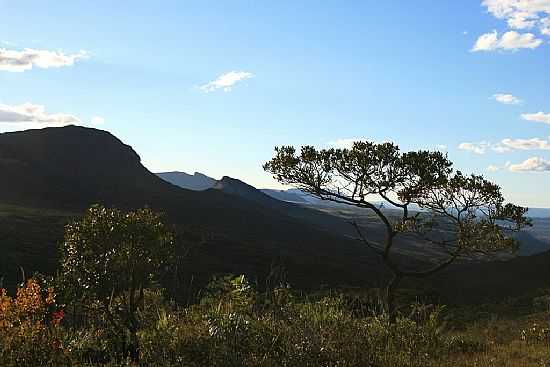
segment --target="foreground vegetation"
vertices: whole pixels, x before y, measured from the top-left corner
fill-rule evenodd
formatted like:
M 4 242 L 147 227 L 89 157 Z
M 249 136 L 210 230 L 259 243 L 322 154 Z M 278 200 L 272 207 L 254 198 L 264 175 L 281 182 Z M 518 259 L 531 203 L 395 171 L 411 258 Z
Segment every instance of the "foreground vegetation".
M 412 299 L 395 299 L 389 304 L 385 290 L 364 290 L 354 294 L 346 291 L 303 294 L 296 292 L 282 279 L 263 290 L 256 289 L 243 275 L 214 278 L 191 305 L 177 304 L 163 285 L 170 282 L 177 254 L 176 238 L 161 216 L 147 208 L 128 212 L 93 205 L 82 218 L 66 226 L 64 241 L 61 246 L 59 271 L 56 277 L 33 276 L 19 286 L 15 296 L 0 288 L 0 366 L 138 366 L 403 366 L 550 366 L 550 294 L 544 293 L 487 308 L 465 309 L 447 309 L 439 305 L 421 304 Z
M 267 292 L 257 292 L 243 276 L 227 277 L 212 280 L 199 303 L 186 307 L 178 307 L 165 299 L 160 289 L 147 289 L 138 316 L 141 326 L 137 333 L 140 346 L 140 365 L 160 366 L 550 366 L 550 293 L 539 294 L 497 305 L 452 309 L 412 303 L 403 307 L 397 320 L 392 324 L 374 295 L 322 294 L 306 296 L 297 294 L 287 287 L 280 287 Z M 133 364 L 122 348 L 128 336 L 115 329 L 100 309 L 91 305 L 87 309 L 71 308 L 61 309 L 55 290 L 36 279 L 29 279 L 13 299 L 3 291 L 0 297 L 0 366 L 82 366 L 97 365 L 120 366 Z

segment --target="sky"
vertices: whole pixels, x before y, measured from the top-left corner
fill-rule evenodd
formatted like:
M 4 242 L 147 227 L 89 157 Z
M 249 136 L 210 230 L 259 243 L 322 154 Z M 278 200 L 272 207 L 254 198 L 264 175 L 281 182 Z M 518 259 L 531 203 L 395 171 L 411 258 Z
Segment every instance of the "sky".
M 225 175 L 241 179 L 259 188 L 281 188 L 260 166 L 272 157 L 275 145 L 313 145 L 319 147 L 346 147 L 354 140 L 393 141 L 405 151 L 420 149 L 443 150 L 462 172 L 482 174 L 501 185 L 506 198 L 513 202 L 534 207 L 550 207 L 550 0 L 386 1 L 159 1 L 0 0 L 0 132 L 74 124 L 106 129 L 137 150 L 145 166 L 153 172 L 177 170 L 191 173 L 198 171 L 218 179 Z

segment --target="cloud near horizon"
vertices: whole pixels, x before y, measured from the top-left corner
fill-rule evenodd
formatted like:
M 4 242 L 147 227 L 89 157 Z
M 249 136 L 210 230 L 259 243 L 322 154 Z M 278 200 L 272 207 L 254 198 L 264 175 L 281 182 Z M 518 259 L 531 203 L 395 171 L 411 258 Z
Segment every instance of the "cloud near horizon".
M 550 172 L 550 160 L 547 160 L 541 157 L 531 157 L 520 163 L 516 164 L 510 164 L 508 167 L 509 170 L 513 172 Z
M 11 105 L 0 104 L 0 124 L 36 123 L 51 126 L 63 126 L 80 122 L 82 121 L 75 116 L 70 114 L 62 113 L 48 114 L 43 105 L 38 105 L 30 103 L 24 103 L 24 104 L 9 106 Z
M 30 70 L 36 67 L 44 69 L 61 67 L 74 65 L 77 60 L 83 59 L 88 57 L 88 53 L 84 51 L 73 54 L 66 54 L 62 52 L 26 48 L 22 51 L 12 50 L 0 48 L 0 71 L 15 72 L 22 72 Z
M 537 138 L 527 139 L 512 139 L 509 138 L 501 140 L 501 144 L 509 148 L 516 150 L 550 150 L 550 140 L 541 139 Z
M 488 149 L 491 149 L 492 145 L 488 142 L 483 141 L 478 143 L 464 142 L 460 144 L 459 143 L 458 149 L 472 152 L 473 153 L 481 155 L 486 153 Z
M 221 75 L 216 79 L 201 86 L 199 88 L 205 92 L 213 92 L 217 90 L 221 89 L 226 92 L 231 91 L 234 86 L 238 83 L 247 79 L 253 78 L 255 75 L 249 72 L 239 71 L 231 71 Z
M 98 116 L 93 116 L 88 123 L 74 115 L 66 113 L 47 113 L 45 106 L 27 102 L 19 105 L 12 105 L 0 104 L 0 132 L 27 130 L 28 129 L 37 129 L 49 127 L 61 127 L 69 125 L 94 126 L 105 124 L 105 118 Z
M 485 141 L 477 143 L 466 142 L 462 143 L 458 146 L 458 149 L 481 155 L 486 153 L 489 151 L 493 151 L 499 153 L 503 153 L 518 150 L 550 150 L 550 136 L 549 139 L 532 138 L 530 139 L 518 139 L 506 138 L 495 144 Z

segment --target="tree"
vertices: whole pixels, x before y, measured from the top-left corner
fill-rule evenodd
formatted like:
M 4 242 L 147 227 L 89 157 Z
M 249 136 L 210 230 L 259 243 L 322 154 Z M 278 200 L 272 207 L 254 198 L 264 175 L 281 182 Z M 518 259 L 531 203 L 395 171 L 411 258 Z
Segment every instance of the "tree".
M 505 203 L 500 187 L 478 175 L 465 175 L 459 171 L 455 171 L 444 153 L 420 150 L 402 153 L 394 143 L 376 143 L 363 141 L 355 142 L 350 149 L 317 149 L 311 146 L 303 146 L 299 154 L 292 146 L 275 147 L 275 157 L 263 165 L 265 170 L 271 173 L 278 182 L 292 185 L 321 199 L 354 206 L 374 212 L 384 226 L 385 236 L 383 243 L 375 244 L 356 223 L 352 223 L 362 241 L 380 256 L 393 275 L 386 288 L 387 306 L 390 317 L 394 318 L 396 313 L 395 292 L 401 281 L 408 277 L 423 278 L 442 270 L 459 258 L 475 256 L 480 254 L 487 255 L 514 250 L 518 245 L 511 234 L 531 223 L 525 216 L 527 208 Z M 394 255 L 395 242 L 404 234 L 416 236 L 424 246 L 436 246 L 444 255 L 439 261 L 425 268 L 412 269 L 396 259 Z M 392 216 L 379 205 L 374 203 L 372 199 L 377 199 L 401 210 L 401 216 Z M 419 206 L 421 210 L 411 211 L 411 205 Z
M 82 219 L 66 226 L 65 237 L 61 250 L 61 262 L 62 282 L 73 297 L 88 305 L 98 305 L 108 321 L 119 335 L 124 336 L 125 343 L 123 352 L 134 361 L 139 361 L 139 343 L 137 337 L 139 326 L 137 313 L 142 305 L 144 297 L 144 290 L 157 280 L 160 273 L 172 264 L 175 256 L 175 246 L 172 234 L 162 220 L 161 216 L 148 209 L 141 209 L 126 213 L 96 205 L 89 208 Z

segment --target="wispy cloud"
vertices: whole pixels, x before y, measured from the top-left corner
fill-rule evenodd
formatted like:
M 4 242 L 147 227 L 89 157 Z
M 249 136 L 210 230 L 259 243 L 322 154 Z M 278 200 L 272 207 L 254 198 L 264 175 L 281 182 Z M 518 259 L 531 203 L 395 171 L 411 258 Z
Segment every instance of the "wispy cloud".
M 80 123 L 80 119 L 73 115 L 64 113 L 47 114 L 44 106 L 30 103 L 23 103 L 25 104 L 9 106 L 11 105 L 0 104 L 0 123 L 35 123 L 53 126 L 61 126 L 76 123 Z
M 550 171 L 550 160 L 547 160 L 541 157 L 531 157 L 520 163 L 516 164 L 510 164 L 508 167 L 509 170 L 513 172 L 546 172 Z
M 495 29 L 495 31 L 481 35 L 479 37 L 471 50 L 472 52 L 501 50 L 516 51 L 520 49 L 533 49 L 539 47 L 543 42 L 543 40 L 538 38 L 532 33 L 519 33 L 515 31 L 510 31 L 506 32 L 499 38 L 498 32 Z
M 550 140 L 537 138 L 525 139 L 518 139 L 506 138 L 497 143 L 492 143 L 484 141 L 478 143 L 464 142 L 457 147 L 461 150 L 469 151 L 473 153 L 481 155 L 491 151 L 501 153 L 509 152 L 515 150 L 550 150 Z
M 231 71 L 221 75 L 216 79 L 201 86 L 199 88 L 205 92 L 213 92 L 217 90 L 221 89 L 226 92 L 231 91 L 234 86 L 238 83 L 247 79 L 253 78 L 254 76 L 251 72 L 237 71 Z
M 499 93 L 492 95 L 492 99 L 493 99 L 498 102 L 504 104 L 512 105 L 516 105 L 522 103 L 522 100 L 515 96 L 511 94 Z
M 550 124 L 550 113 L 545 113 L 541 111 L 537 113 L 525 113 L 521 115 L 521 118 L 528 121 L 539 122 L 543 123 Z
M 89 122 L 84 121 L 75 115 L 66 113 L 51 113 L 47 112 L 45 106 L 27 102 L 19 105 L 12 105 L 0 104 L 0 131 L 14 131 L 30 129 L 36 129 L 48 127 L 60 127 L 70 125 L 101 125 L 105 124 L 105 118 L 98 116 L 92 117 Z
M 66 54 L 62 52 L 54 51 L 33 49 L 27 48 L 21 51 L 15 50 L 11 50 L 4 48 L 0 48 L 0 71 L 17 72 L 22 72 L 30 70 L 36 67 L 44 69 L 51 68 L 55 68 L 74 65 L 75 62 L 80 59 L 87 58 L 88 54 L 84 51 L 72 54 Z
M 500 170 L 500 167 L 499 167 L 495 165 L 490 165 L 487 167 L 487 171 L 491 172 L 495 172 Z
M 491 148 L 491 144 L 487 142 L 472 143 L 470 142 L 464 142 L 460 144 L 459 143 L 458 149 L 472 152 L 479 155 L 484 154 L 488 151 L 487 150 Z
M 511 149 L 518 150 L 550 150 L 550 140 L 536 138 L 528 139 L 512 139 L 508 138 L 501 141 L 501 144 Z

